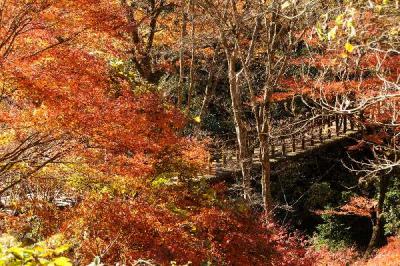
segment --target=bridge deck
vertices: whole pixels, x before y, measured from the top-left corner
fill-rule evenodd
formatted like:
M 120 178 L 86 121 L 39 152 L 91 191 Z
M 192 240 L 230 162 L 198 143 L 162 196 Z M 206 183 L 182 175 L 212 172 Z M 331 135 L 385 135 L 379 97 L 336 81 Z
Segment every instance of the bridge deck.
M 328 119 L 319 124 L 318 126 L 300 134 L 289 137 L 275 139 L 270 145 L 270 161 L 273 163 L 293 157 L 301 156 L 305 154 L 329 144 L 355 135 L 359 130 L 355 128 L 353 120 L 348 123 L 346 116 L 333 119 Z M 240 169 L 236 150 L 220 150 L 214 153 L 218 159 L 210 160 L 209 163 L 207 176 L 211 177 L 216 176 L 218 171 L 237 171 Z M 260 164 L 260 148 L 255 148 L 253 156 L 253 164 Z

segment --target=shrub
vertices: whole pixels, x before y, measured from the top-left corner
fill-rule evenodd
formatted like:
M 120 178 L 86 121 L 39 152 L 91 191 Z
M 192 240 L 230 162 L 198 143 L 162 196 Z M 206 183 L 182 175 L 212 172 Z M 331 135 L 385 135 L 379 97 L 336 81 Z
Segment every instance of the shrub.
M 384 227 L 386 236 L 387 235 L 394 235 L 400 233 L 400 180 L 395 179 L 394 184 L 394 185 L 389 188 L 389 190 L 386 195 L 385 204 L 384 215 L 385 219 L 385 223 Z
M 185 200 L 191 206 L 183 205 L 179 202 L 154 205 L 138 198 L 133 201 L 105 198 L 100 199 L 88 200 L 80 205 L 65 225 L 63 231 L 75 244 L 75 253 L 81 264 L 87 264 L 93 261 L 93 256 L 101 256 L 101 262 L 107 264 L 123 263 L 128 264 L 141 259 L 151 260 L 162 265 L 169 265 L 171 261 L 175 261 L 178 265 L 186 264 L 190 261 L 195 265 L 311 265 L 314 260 L 307 251 L 305 242 L 298 241 L 298 235 L 290 235 L 281 228 L 270 223 L 266 224 L 248 213 L 239 213 L 227 208 L 223 209 L 215 206 L 199 205 L 193 205 L 194 201 Z
M 3 233 L 11 234 L 17 237 L 21 241 L 27 243 L 34 243 L 43 240 L 59 232 L 61 225 L 68 215 L 66 211 L 61 210 L 51 203 L 37 200 L 25 200 L 23 201 L 15 202 L 13 209 L 14 215 L 4 215 L 3 220 L 3 224 L 4 228 Z
M 44 241 L 28 246 L 24 246 L 13 237 L 10 235 L 2 235 L 0 238 L 0 265 L 8 266 L 17 265 L 28 265 L 26 266 L 35 265 L 60 266 L 73 266 L 69 258 L 60 256 L 70 249 L 69 245 L 64 243 L 63 237 L 60 235 L 56 235 Z
M 351 246 L 350 228 L 346 227 L 338 218 L 332 215 L 328 214 L 323 214 L 322 217 L 325 222 L 317 226 L 317 230 L 313 237 L 314 244 L 318 247 L 322 248 L 323 247 L 327 247 L 332 251 L 336 251 L 347 248 L 347 247 Z
M 311 209 L 322 208 L 328 204 L 332 199 L 332 190 L 329 183 L 325 182 L 321 183 L 317 183 L 315 184 L 310 188 L 309 195 L 306 202 L 307 207 Z
M 185 139 L 178 143 L 177 145 L 168 147 L 161 152 L 158 157 L 155 169 L 155 175 L 158 176 L 167 173 L 173 176 L 178 177 L 181 181 L 185 180 L 189 180 L 195 177 L 200 173 L 204 172 L 206 168 L 207 164 L 208 153 L 206 149 L 206 141 L 202 142 L 193 140 Z

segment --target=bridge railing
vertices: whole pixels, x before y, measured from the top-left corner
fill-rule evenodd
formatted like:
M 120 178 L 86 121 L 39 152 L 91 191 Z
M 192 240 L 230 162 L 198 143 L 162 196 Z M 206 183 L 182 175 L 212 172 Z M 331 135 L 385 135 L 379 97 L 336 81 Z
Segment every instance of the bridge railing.
M 333 139 L 360 129 L 359 125 L 354 117 L 344 114 L 342 115 L 338 114 L 336 115 L 322 115 L 314 120 L 303 131 L 278 137 L 270 138 L 270 159 L 280 159 L 309 150 L 318 145 L 320 145 Z M 236 150 L 232 149 L 215 149 L 211 151 L 211 155 L 208 160 L 209 173 L 213 173 L 217 167 L 225 167 L 230 164 L 238 164 L 238 155 Z M 255 163 L 259 160 L 259 147 L 254 150 L 253 159 Z

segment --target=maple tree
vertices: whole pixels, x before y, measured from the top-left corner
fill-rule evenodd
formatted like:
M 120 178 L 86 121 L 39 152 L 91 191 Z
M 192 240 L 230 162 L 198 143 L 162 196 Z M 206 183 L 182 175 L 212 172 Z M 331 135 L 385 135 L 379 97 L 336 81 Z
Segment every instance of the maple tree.
M 91 1 L 82 1 L 72 5 L 48 4 L 41 15 L 50 21 L 37 18 L 47 31 L 38 30 L 38 36 L 26 33 L 20 37 L 21 45 L 19 53 L 15 52 L 15 58 L 7 61 L 7 68 L 14 69 L 8 73 L 19 93 L 25 97 L 25 110 L 21 110 L 25 120 L 31 119 L 30 126 L 37 130 L 59 132 L 68 135 L 74 139 L 92 159 L 100 159 L 108 163 L 107 156 L 112 155 L 121 160 L 120 164 L 131 168 L 133 174 L 151 170 L 152 159 L 150 154 L 154 154 L 179 141 L 176 131 L 182 127 L 184 119 L 175 109 L 162 99 L 152 85 L 136 82 L 135 87 L 129 81 L 130 72 L 121 74 L 116 63 L 110 64 L 111 56 L 98 56 L 96 46 L 90 45 L 89 39 L 105 35 L 114 36 L 115 44 L 119 43 L 118 30 L 129 31 L 126 24 L 112 27 L 105 22 L 115 23 L 121 20 L 118 16 L 124 13 L 118 13 L 108 21 L 104 20 L 105 10 L 101 8 L 95 10 Z M 86 15 L 89 22 L 74 28 L 71 33 L 62 28 L 80 22 Z M 47 11 L 66 15 L 59 17 L 51 16 Z M 34 46 L 36 39 L 42 40 L 39 47 Z M 122 7 L 113 5 L 116 10 L 122 12 Z M 47 26 L 44 22 L 57 24 L 53 27 Z M 23 53 L 34 50 L 32 55 Z M 75 37 L 63 37 L 69 34 Z M 96 27 L 100 22 L 103 27 Z M 140 167 L 133 162 L 140 162 Z M 33 113 L 26 109 L 34 109 Z M 100 150 L 106 150 L 103 154 Z

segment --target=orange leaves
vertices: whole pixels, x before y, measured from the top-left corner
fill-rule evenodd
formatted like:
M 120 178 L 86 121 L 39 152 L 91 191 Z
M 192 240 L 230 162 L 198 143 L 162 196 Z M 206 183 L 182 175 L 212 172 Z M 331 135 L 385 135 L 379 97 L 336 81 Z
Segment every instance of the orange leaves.
M 81 230 L 85 230 L 87 235 L 86 239 L 81 239 L 81 244 L 79 250 L 81 252 L 83 263 L 88 264 L 92 259 L 92 254 L 99 254 L 104 251 L 109 250 L 104 254 L 103 261 L 108 263 L 123 262 L 128 263 L 141 258 L 151 259 L 161 263 L 168 263 L 173 260 L 177 260 L 180 263 L 186 263 L 190 260 L 194 263 L 199 264 L 207 258 L 202 247 L 195 237 L 180 224 L 180 219 L 168 210 L 150 206 L 145 202 L 131 202 L 106 198 L 96 201 L 89 201 L 80 206 L 72 223 L 66 224 L 66 233 L 72 236 L 80 237 Z
M 319 266 L 327 266 L 325 265 L 334 266 L 342 266 L 350 263 L 354 261 L 358 254 L 357 255 L 357 250 L 354 248 L 349 248 L 334 252 L 329 250 L 328 248 L 321 248 L 317 253 L 318 259 L 316 265 Z
M 94 163 L 103 169 L 113 170 L 124 173 L 129 173 L 135 176 L 151 173 L 155 156 L 165 148 L 178 142 L 179 138 L 176 133 L 184 124 L 183 116 L 171 106 L 164 102 L 158 94 L 144 88 L 144 92 L 137 93 L 123 83 L 117 84 L 112 83 L 106 62 L 102 59 L 78 49 L 60 47 L 42 54 L 33 61 L 20 62 L 18 70 L 14 75 L 17 79 L 20 87 L 24 93 L 25 97 L 35 104 L 35 111 L 31 113 L 31 117 L 25 117 L 30 123 L 36 121 L 46 125 L 46 130 L 66 132 L 86 148 L 80 150 Z M 119 96 L 113 97 L 108 92 L 111 86 L 117 86 L 120 91 Z M 36 122 L 35 126 L 39 129 L 41 125 Z M 139 86 L 148 86 L 144 84 Z
M 364 136 L 364 138 L 367 142 L 371 144 L 380 145 L 384 144 L 384 141 L 387 136 L 386 134 L 382 132 L 382 133 L 371 135 Z
M 337 210 L 330 210 L 316 211 L 317 214 L 321 215 L 325 214 L 332 215 L 355 215 L 359 216 L 370 217 L 371 216 L 371 212 L 376 204 L 377 203 L 373 200 L 369 199 L 365 197 L 357 196 L 350 198 L 350 200 L 346 204 L 342 206 Z
M 167 103 L 153 90 L 146 88 L 147 84 L 137 84 L 137 88 L 131 88 L 127 81 L 113 79 L 107 60 L 132 45 L 121 37 L 128 29 L 125 12 L 119 1 L 102 1 L 80 0 L 78 1 L 58 1 L 47 5 L 33 15 L 34 19 L 32 23 L 38 26 L 19 36 L 10 58 L 4 65 L 4 72 L 14 81 L 20 92 L 19 99 L 15 98 L 20 110 L 13 113 L 18 123 L 43 131 L 67 134 L 80 144 L 82 148 L 74 150 L 102 169 L 113 170 L 124 173 L 129 173 L 135 176 L 148 174 L 152 171 L 157 154 L 180 141 L 176 133 L 184 124 L 183 115 Z M 16 2 L 13 10 L 27 8 L 22 2 Z M 10 5 L 5 17 L 13 14 Z M 119 53 L 123 59 L 127 54 Z M 4 120 L 11 118 L 4 116 Z
M 393 237 L 389 239 L 389 243 L 384 247 L 380 249 L 374 257 L 367 262 L 361 262 L 354 265 L 362 266 L 360 265 L 369 266 L 396 266 L 400 260 L 400 239 L 398 238 Z
M 191 261 L 195 266 L 208 261 L 214 264 L 245 265 L 312 265 L 313 259 L 309 257 L 304 246 L 296 240 L 296 236 L 289 236 L 283 229 L 272 224 L 265 226 L 257 219 L 253 218 L 247 214 L 240 214 L 226 207 L 222 208 L 218 207 L 206 206 L 195 199 L 179 205 L 171 203 L 167 206 L 151 204 L 141 197 L 132 201 L 104 197 L 97 200 L 88 200 L 82 203 L 73 214 L 69 221 L 64 224 L 64 231 L 70 239 L 75 239 L 81 242 L 74 254 L 80 254 L 81 263 L 88 264 L 93 258 L 93 254 L 104 254 L 101 262 L 109 264 L 133 262 L 138 259 L 150 259 L 161 264 L 168 264 L 173 260 L 181 264 Z M 195 198 L 193 194 L 181 194 L 178 190 L 168 192 L 183 202 L 183 198 Z

